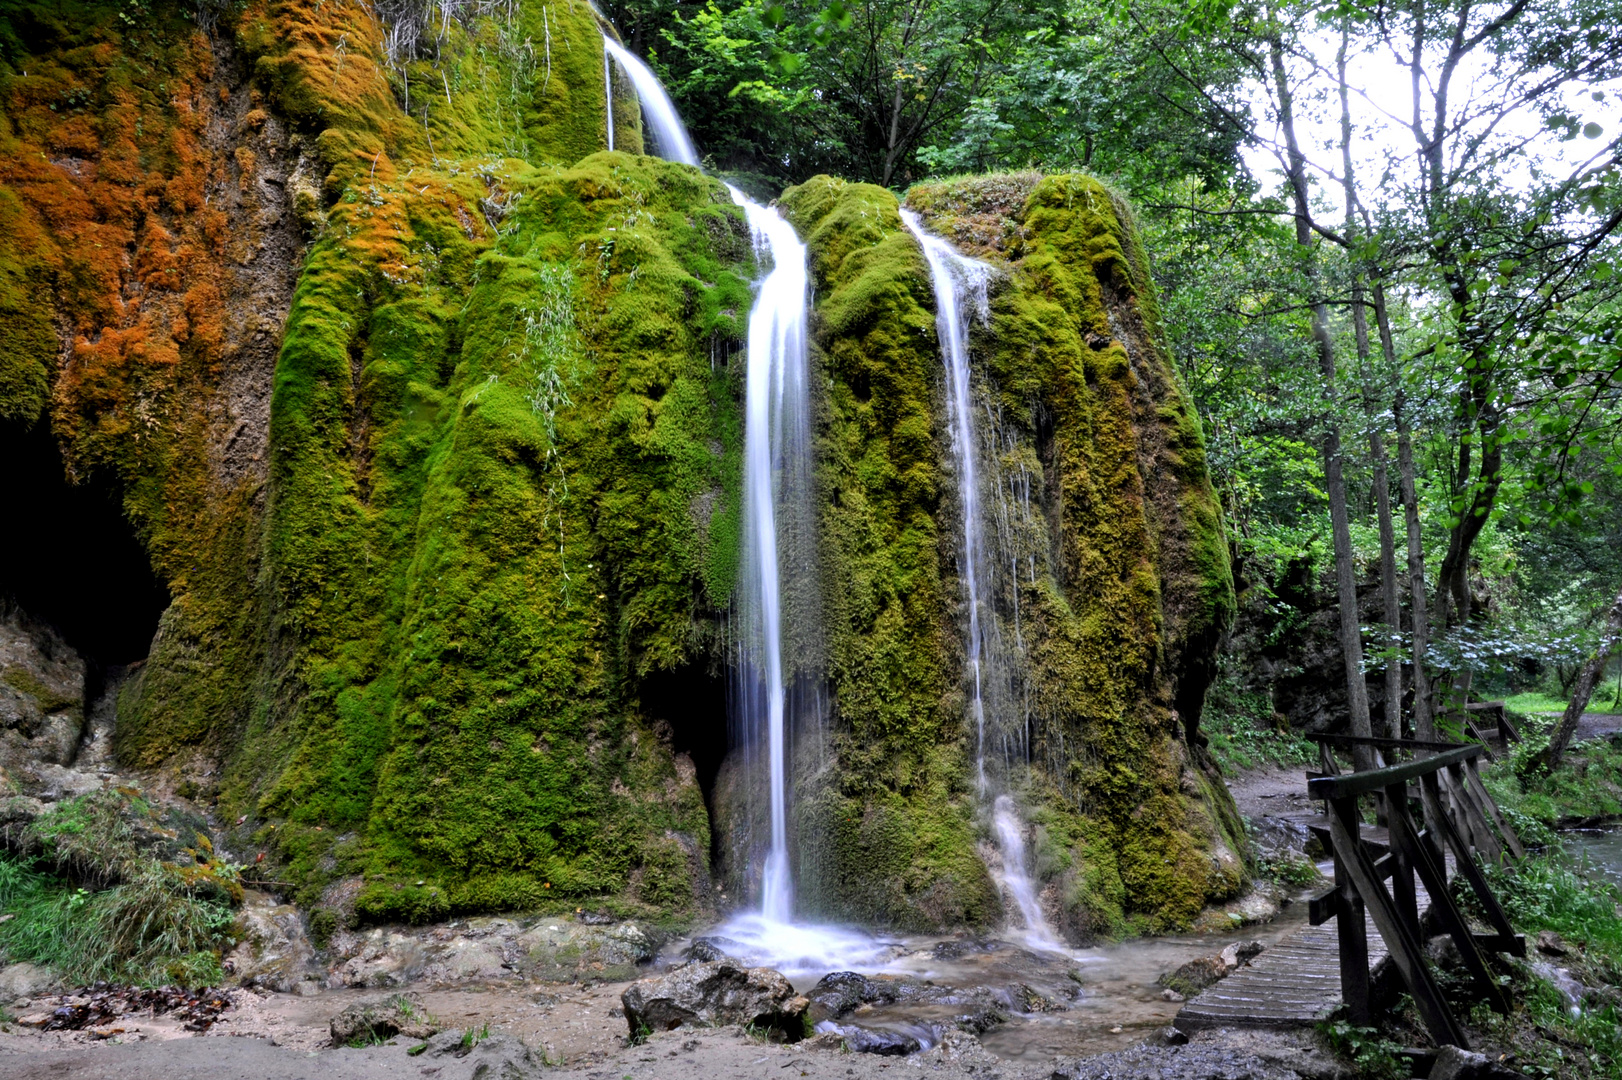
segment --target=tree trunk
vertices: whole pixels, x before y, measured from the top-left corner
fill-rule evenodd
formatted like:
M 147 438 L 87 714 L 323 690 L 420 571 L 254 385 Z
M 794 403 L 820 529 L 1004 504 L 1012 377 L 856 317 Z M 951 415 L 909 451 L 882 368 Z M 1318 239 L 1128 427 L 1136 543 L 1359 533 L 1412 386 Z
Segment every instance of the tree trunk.
M 1395 537 L 1383 432 L 1376 425 L 1371 414 L 1369 436 L 1381 547 L 1381 593 L 1387 632 L 1387 639 L 1384 658 L 1384 734 L 1391 738 L 1401 738 L 1402 665 L 1400 649 L 1401 616 L 1395 557 Z M 1366 340 L 1366 327 L 1362 327 L 1361 336 Z
M 1614 652 L 1622 641 L 1622 591 L 1619 591 L 1611 606 L 1598 648 L 1581 669 L 1572 688 L 1571 696 L 1559 726 L 1547 746 L 1537 757 L 1536 761 L 1539 766 L 1550 771 L 1558 768 L 1569 743 L 1588 704 L 1594 688 Z
M 1398 438 L 1400 492 L 1404 508 L 1411 607 L 1411 639 L 1414 737 L 1421 740 L 1434 740 L 1436 734 L 1432 717 L 1429 676 L 1425 666 L 1428 641 L 1427 595 L 1424 568 L 1424 555 L 1417 499 L 1410 427 L 1405 411 L 1405 395 L 1399 390 L 1394 403 L 1395 422 Z M 1389 338 L 1388 326 L 1382 318 L 1382 337 Z M 1377 302 L 1383 308 L 1383 298 Z
M 1326 487 L 1330 505 L 1342 650 L 1347 682 L 1349 719 L 1352 735 L 1366 737 L 1371 735 L 1366 683 L 1362 671 L 1362 649 L 1342 461 L 1335 356 L 1326 306 L 1320 296 L 1311 296 L 1311 326 L 1329 405 L 1323 442 Z M 1296 241 L 1303 250 L 1303 268 L 1309 290 L 1316 292 L 1318 286 L 1309 192 L 1305 167 L 1293 123 L 1293 102 L 1283 61 L 1282 43 L 1275 38 L 1270 44 L 1270 59 L 1280 123 L 1285 136 L 1288 152 L 1286 175 L 1294 200 Z M 1360 771 L 1373 768 L 1374 756 L 1368 747 L 1357 747 L 1353 751 L 1354 766 Z
M 1354 263 L 1351 306 L 1357 354 L 1364 381 L 1364 404 L 1373 471 L 1373 483 L 1381 545 L 1380 582 L 1387 633 L 1384 651 L 1384 735 L 1391 738 L 1401 738 L 1402 665 L 1400 658 L 1400 635 L 1401 619 L 1395 561 L 1394 538 L 1385 439 L 1370 392 L 1370 342 L 1367 314 L 1364 304 L 1364 275 L 1369 272 Z M 1353 132 L 1346 70 L 1350 35 L 1350 22 L 1343 19 L 1337 61 L 1337 78 L 1341 110 L 1342 181 L 1347 241 L 1354 242 L 1359 238 L 1355 164 L 1351 148 Z M 1388 347 L 1383 350 L 1386 372 L 1395 371 L 1394 350 Z M 1388 334 L 1382 334 L 1382 345 L 1388 345 Z

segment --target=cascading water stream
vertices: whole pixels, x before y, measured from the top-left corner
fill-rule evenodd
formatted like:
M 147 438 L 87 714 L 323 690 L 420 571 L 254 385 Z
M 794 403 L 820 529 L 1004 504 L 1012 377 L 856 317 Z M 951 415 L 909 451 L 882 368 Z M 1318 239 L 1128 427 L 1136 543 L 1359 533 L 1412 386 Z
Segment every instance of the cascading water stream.
M 969 314 L 983 323 L 989 319 L 989 286 L 995 271 L 987 264 L 961 255 L 944 239 L 927 233 L 915 212 L 901 209 L 903 222 L 920 244 L 930 268 L 937 313 L 937 333 L 945 367 L 952 450 L 956 467 L 963 534 L 961 565 L 967 611 L 965 669 L 976 736 L 976 776 L 982 799 L 991 793 L 987 770 L 987 698 L 1001 711 L 1012 711 L 1013 695 L 1000 693 L 1010 661 L 995 633 L 993 582 L 985 535 L 986 515 L 982 506 L 969 360 Z M 998 794 L 991 809 L 1002 860 L 1002 882 L 1019 910 L 1030 944 L 1051 948 L 1059 945 L 1046 926 L 1026 866 L 1023 828 L 1010 795 Z
M 696 166 L 700 163 L 694 146 L 674 105 L 655 74 L 640 59 L 613 40 L 604 35 L 605 63 L 605 82 L 612 84 L 606 66 L 607 58 L 612 58 L 628 76 L 639 97 L 646 130 L 651 130 L 654 154 L 666 159 Z M 610 84 L 607 113 L 607 140 L 609 150 L 614 148 L 614 122 Z
M 759 910 L 738 913 L 718 931 L 729 940 L 729 950 L 793 973 L 874 965 L 887 946 L 861 933 L 793 921 L 794 891 L 788 843 L 789 736 L 794 718 L 793 677 L 805 674 L 806 663 L 792 648 L 814 634 L 785 634 L 785 582 L 795 582 L 805 592 L 806 560 L 794 558 L 811 539 L 809 392 L 806 349 L 809 283 L 807 250 L 785 218 L 728 186 L 734 201 L 743 208 L 761 262 L 770 264 L 751 310 L 748 324 L 745 417 L 743 556 L 736 604 L 739 689 L 735 718 L 745 750 L 764 740 L 769 797 L 769 844 L 762 870 Z M 697 166 L 698 156 L 675 107 L 650 68 L 605 35 L 605 66 L 610 58 L 626 72 L 640 100 L 644 122 L 657 156 Z M 610 97 L 608 139 L 613 144 L 613 117 Z
M 763 279 L 749 317 L 745 400 L 744 507 L 744 570 L 739 610 L 765 712 L 770 784 L 770 847 L 763 871 L 761 915 L 767 920 L 786 924 L 792 919 L 793 893 L 787 842 L 787 727 L 782 618 L 782 574 L 778 554 L 778 481 L 788 453 L 804 450 L 806 380 L 807 252 L 791 225 L 776 212 L 761 206 L 728 184 L 733 200 L 744 209 L 759 254 L 770 259 L 771 269 Z

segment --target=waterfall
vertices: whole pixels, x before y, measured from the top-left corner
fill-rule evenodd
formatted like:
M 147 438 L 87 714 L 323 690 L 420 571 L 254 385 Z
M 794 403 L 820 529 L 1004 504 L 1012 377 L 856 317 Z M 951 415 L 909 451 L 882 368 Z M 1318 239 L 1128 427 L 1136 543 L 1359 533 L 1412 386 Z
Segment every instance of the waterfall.
M 1026 752 L 1024 709 L 1015 709 L 1014 658 L 998 633 L 993 572 L 986 537 L 987 513 L 982 503 L 979 455 L 969 361 L 969 314 L 983 323 L 989 319 L 989 287 L 994 271 L 988 264 L 961 255 L 945 239 L 926 233 L 916 212 L 902 208 L 901 219 L 920 244 L 929 266 L 936 303 L 936 329 L 945 369 L 951 446 L 956 473 L 962 530 L 960 568 L 966 612 L 965 645 L 965 681 L 976 738 L 976 779 L 982 799 L 989 797 L 993 780 L 988 775 L 988 714 L 999 745 L 993 761 L 1002 782 L 1016 759 L 1022 763 Z M 1001 881 L 1019 909 L 1030 943 L 1055 948 L 1056 941 L 1046 927 L 1026 867 L 1023 831 L 1012 797 L 998 793 L 991 809 L 1002 861 Z M 1017 580 L 1010 592 L 1018 642 Z M 998 527 L 1005 515 L 999 478 Z
M 694 146 L 674 105 L 655 74 L 639 58 L 608 37 L 603 37 L 605 53 L 625 71 L 637 93 L 641 105 L 646 133 L 651 135 L 653 153 L 666 159 L 696 166 L 700 163 Z M 612 99 L 609 97 L 607 118 L 609 150 L 614 147 Z
M 612 56 L 608 48 L 609 42 L 605 36 L 603 57 L 606 110 L 606 135 L 607 149 L 611 151 L 615 150 L 615 127 L 613 107 L 612 68 Z
M 732 705 L 734 746 L 751 759 L 764 741 L 769 795 L 769 844 L 762 872 L 760 908 L 753 912 L 738 912 L 720 930 L 733 952 L 790 973 L 870 967 L 886 954 L 887 945 L 857 931 L 793 922 L 794 892 L 788 841 L 789 740 L 797 721 L 821 722 L 821 677 L 814 660 L 820 613 L 814 566 L 815 528 L 810 449 L 810 397 L 807 349 L 809 282 L 807 249 L 781 214 L 760 205 L 729 185 L 732 198 L 744 210 L 760 263 L 770 265 L 750 312 L 747 335 L 742 551 L 734 614 L 738 652 L 736 695 Z M 626 71 L 637 93 L 656 154 L 697 166 L 697 155 L 673 103 L 650 68 L 605 35 L 604 52 Z M 610 101 L 609 138 L 612 147 L 612 110 Z
M 770 921 L 787 922 L 792 918 L 793 892 L 787 841 L 787 730 L 783 620 L 783 570 L 779 557 L 779 497 L 809 496 L 804 484 L 793 484 L 798 459 L 808 454 L 808 390 L 806 373 L 807 251 L 790 224 L 775 211 L 759 205 L 729 185 L 733 200 L 744 209 L 758 253 L 772 265 L 761 284 L 748 321 L 745 396 L 743 507 L 743 564 L 736 604 L 749 663 L 741 666 L 746 688 L 739 701 L 747 715 L 739 716 L 740 726 L 757 730 L 764 720 L 770 780 L 770 845 L 762 882 L 762 915 Z
M 1007 795 L 1000 795 L 994 800 L 993 819 L 1003 860 L 1003 882 L 1021 915 L 1029 944 L 1056 947 L 1057 942 L 1046 925 L 1026 867 L 1023 825 L 1018 816 L 1012 798 Z
M 936 303 L 937 335 L 946 369 L 951 442 L 957 473 L 963 535 L 960 567 L 968 613 L 965 647 L 972 716 L 976 733 L 976 779 L 982 797 L 986 792 L 986 668 L 989 657 L 985 620 L 991 616 L 990 577 L 987 566 L 970 390 L 968 327 L 964 318 L 966 301 L 982 321 L 989 318 L 988 289 L 992 271 L 988 264 L 959 255 L 944 239 L 925 233 L 915 212 L 902 209 L 903 222 L 919 242 L 929 264 Z

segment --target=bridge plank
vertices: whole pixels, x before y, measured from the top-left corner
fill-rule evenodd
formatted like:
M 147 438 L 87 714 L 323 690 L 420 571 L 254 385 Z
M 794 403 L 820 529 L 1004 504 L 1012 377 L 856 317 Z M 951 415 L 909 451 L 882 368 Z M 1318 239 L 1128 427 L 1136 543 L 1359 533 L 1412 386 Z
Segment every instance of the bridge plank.
M 1307 1028 L 1326 1018 L 1342 1004 L 1336 919 L 1332 918 L 1318 926 L 1304 925 L 1252 960 L 1249 964 L 1187 1001 L 1176 1016 L 1174 1026 L 1186 1033 L 1217 1027 L 1269 1029 Z M 1371 974 L 1377 978 L 1389 962 L 1389 951 L 1371 917 L 1364 915 Z M 1428 891 L 1416 881 L 1415 898 L 1422 918 L 1432 904 Z

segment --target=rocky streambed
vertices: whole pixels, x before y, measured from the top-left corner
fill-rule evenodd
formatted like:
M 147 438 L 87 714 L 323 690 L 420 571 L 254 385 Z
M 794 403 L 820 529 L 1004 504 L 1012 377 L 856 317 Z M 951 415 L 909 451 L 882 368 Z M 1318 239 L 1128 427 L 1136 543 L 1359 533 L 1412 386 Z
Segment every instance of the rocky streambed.
M 864 971 L 771 971 L 724 955 L 724 938 L 664 938 L 652 927 L 581 912 L 570 918 L 472 919 L 431 927 L 338 931 L 319 950 L 307 939 L 297 912 L 252 895 L 245 908 L 248 934 L 229 959 L 240 987 L 175 998 L 103 987 L 63 992 L 42 970 L 19 964 L 0 972 L 0 999 L 11 1020 L 0 1031 L 0 1071 L 8 1075 L 193 1075 L 316 1076 L 528 1076 L 560 1070 L 610 1080 L 630 1076 L 789 1075 L 760 1068 L 796 1066 L 802 1075 L 875 1076 L 919 1068 L 966 1076 L 1047 1076 L 1060 1065 L 1142 1044 L 1160 1044 L 1180 1002 L 1161 977 L 1238 939 L 1231 933 L 1142 940 L 1087 950 L 1043 953 L 993 937 L 897 937 L 884 941 L 879 963 Z M 1283 918 L 1243 934 L 1271 943 L 1296 920 L 1288 908 Z

